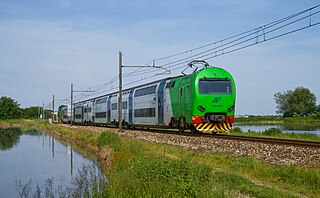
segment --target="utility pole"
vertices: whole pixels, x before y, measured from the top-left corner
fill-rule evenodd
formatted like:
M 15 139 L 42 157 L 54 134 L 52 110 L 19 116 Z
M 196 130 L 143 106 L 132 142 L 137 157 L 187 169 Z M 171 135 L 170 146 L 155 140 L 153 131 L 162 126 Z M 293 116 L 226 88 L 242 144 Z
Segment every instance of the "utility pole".
M 71 82 L 71 118 L 70 121 L 71 119 L 70 123 L 72 127 L 73 124 L 73 85 Z
M 52 120 L 54 123 L 54 96 L 53 94 L 52 107 Z
M 50 113 L 51 107 L 51 102 L 49 102 L 48 107 L 48 119 L 52 118 L 51 117 Z
M 122 126 L 122 68 L 125 67 L 136 67 L 141 68 L 145 67 L 150 68 L 158 68 L 166 70 L 167 72 L 170 71 L 160 66 L 155 66 L 155 61 L 153 61 L 153 66 L 146 65 L 144 66 L 126 66 L 122 65 L 122 53 L 123 52 L 119 51 L 119 89 L 118 106 L 118 113 L 119 131 L 121 132 L 123 131 Z
M 40 106 L 38 106 L 38 113 L 37 118 L 40 119 Z
M 119 132 L 122 132 L 123 131 L 122 126 L 122 53 L 120 50 L 119 55 L 119 89 L 118 106 L 118 116 L 119 128 Z
M 74 118 L 73 113 L 73 93 L 76 92 L 95 92 L 90 90 L 88 91 L 77 91 L 73 90 L 73 83 L 71 83 L 71 122 L 70 123 L 72 127 L 73 123 L 73 116 Z
M 42 115 L 42 119 L 44 119 L 44 112 L 45 114 L 44 107 L 44 101 L 43 103 Z

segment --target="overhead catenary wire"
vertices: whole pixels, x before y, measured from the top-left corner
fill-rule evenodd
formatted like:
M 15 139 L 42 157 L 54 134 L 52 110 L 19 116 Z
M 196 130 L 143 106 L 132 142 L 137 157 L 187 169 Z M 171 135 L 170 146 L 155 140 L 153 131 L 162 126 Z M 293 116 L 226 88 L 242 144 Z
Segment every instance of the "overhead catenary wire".
M 310 8 L 294 14 L 272 22 L 258 27 L 227 38 L 222 40 L 205 45 L 189 50 L 164 57 L 155 59 L 153 60 L 164 60 L 191 52 L 208 47 L 208 46 L 217 45 L 212 48 L 206 49 L 203 51 L 199 52 L 187 57 L 177 59 L 167 63 L 160 65 L 163 67 L 168 69 L 176 67 L 180 65 L 186 65 L 190 60 L 200 59 L 209 60 L 205 57 L 215 53 L 218 55 L 209 57 L 209 59 L 226 54 L 225 50 L 231 47 L 235 47 L 244 43 L 245 42 L 253 40 L 253 41 L 257 40 L 262 36 L 266 39 L 266 35 L 301 21 L 305 19 L 310 18 L 306 25 L 284 33 L 279 33 L 279 35 L 273 37 L 265 40 L 264 41 L 270 40 L 295 32 L 314 26 L 319 24 L 316 22 L 311 25 L 311 17 L 320 13 L 317 10 L 313 13 L 310 12 L 319 8 L 320 4 Z M 141 75 L 156 72 L 151 70 L 145 70 L 136 74 L 132 73 L 131 75 Z M 261 41 L 256 42 L 247 46 L 251 46 L 255 44 L 261 43 Z M 306 16 L 302 16 L 300 15 L 306 14 Z M 239 47 L 239 49 L 243 49 L 243 47 Z M 230 53 L 237 50 L 232 50 Z M 251 39 L 245 39 L 249 37 Z M 209 54 L 205 53 L 212 52 Z M 300 16 L 301 18 L 296 18 Z
M 176 71 L 186 67 L 190 61 L 199 59 L 208 60 L 250 47 L 258 44 L 291 34 L 305 29 L 319 25 L 320 21 L 311 20 L 320 13 L 320 4 L 312 7 L 266 24 L 220 40 L 181 52 L 160 58 L 156 58 L 143 65 L 148 65 L 156 63 L 164 69 L 172 71 Z M 131 72 L 125 73 L 122 77 L 126 79 L 140 76 L 139 80 L 134 80 L 128 83 L 126 83 L 122 86 L 132 85 L 136 83 L 155 78 L 161 78 L 156 75 L 160 71 L 153 69 L 144 69 L 140 68 Z M 77 100 L 98 95 L 110 91 L 116 90 L 118 86 L 107 89 L 108 86 L 118 80 L 118 75 L 109 81 L 103 84 L 90 88 L 96 93 L 90 94 L 83 93 L 76 96 L 80 99 Z M 301 22 L 306 22 L 299 26 L 293 26 Z M 141 61 L 135 59 L 136 63 Z M 125 56 L 132 60 L 134 59 L 127 56 Z M 285 29 L 291 27 L 290 30 Z M 188 55 L 185 57 L 181 56 Z M 158 63 L 165 62 L 162 64 Z

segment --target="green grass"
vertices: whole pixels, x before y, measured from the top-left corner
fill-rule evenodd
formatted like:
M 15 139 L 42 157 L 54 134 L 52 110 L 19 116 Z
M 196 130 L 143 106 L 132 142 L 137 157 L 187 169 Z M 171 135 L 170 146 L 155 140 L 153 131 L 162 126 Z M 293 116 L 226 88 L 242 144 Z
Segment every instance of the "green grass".
M 298 197 L 301 195 L 306 195 L 316 197 L 320 195 L 320 190 L 316 188 L 320 183 L 320 170 L 316 168 L 302 168 L 291 166 L 273 166 L 251 157 L 239 157 L 227 156 L 220 154 L 203 154 L 164 145 L 160 145 L 137 141 L 119 137 L 117 135 L 106 132 L 100 135 L 101 139 L 98 138 L 99 145 L 107 145 L 111 147 L 115 151 L 113 159 L 113 167 L 108 176 L 111 180 L 109 191 L 111 197 L 205 197 L 237 197 L 241 194 L 256 197 Z M 103 139 L 107 142 L 103 144 Z
M 270 165 L 260 160 L 250 157 L 238 157 L 215 153 L 200 153 L 166 145 L 150 143 L 121 137 L 116 134 L 106 131 L 101 133 L 83 129 L 65 128 L 57 125 L 53 126 L 40 122 L 32 122 L 38 127 L 62 135 L 67 138 L 96 149 L 98 154 L 103 149 L 112 149 L 113 153 L 107 171 L 109 183 L 105 197 L 237 197 L 241 196 L 256 197 L 320 197 L 320 168 L 308 168 L 292 166 L 280 166 Z M 273 135 L 280 135 L 275 131 L 266 132 Z

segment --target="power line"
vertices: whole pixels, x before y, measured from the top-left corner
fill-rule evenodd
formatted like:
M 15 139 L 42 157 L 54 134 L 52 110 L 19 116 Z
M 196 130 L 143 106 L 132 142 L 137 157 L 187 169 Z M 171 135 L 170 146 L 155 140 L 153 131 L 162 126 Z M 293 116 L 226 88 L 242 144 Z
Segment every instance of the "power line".
M 259 44 L 268 41 L 294 33 L 320 24 L 320 21 L 312 21 L 313 18 L 320 13 L 320 4 L 310 8 L 282 18 L 258 27 L 243 32 L 226 38 L 221 40 L 204 45 L 164 57 L 154 59 L 146 64 L 143 65 L 147 66 L 151 64 L 155 65 L 156 60 L 157 64 L 168 71 L 176 71 L 186 67 L 190 61 L 199 59 L 208 60 Z M 131 85 L 153 78 L 157 78 L 157 74 L 160 70 L 150 69 L 144 69 L 140 68 L 125 74 L 122 76 L 127 79 L 131 77 L 141 76 L 141 78 L 124 84 L 124 86 Z M 119 79 L 118 75 L 109 81 L 103 84 L 89 88 L 91 90 L 95 91 L 94 95 L 98 95 L 109 91 L 116 90 L 118 86 L 112 87 L 113 83 Z M 94 96 L 91 94 L 85 94 L 84 93 L 74 96 L 81 99 Z M 141 62 L 141 61 L 125 56 L 126 57 L 137 62 Z M 292 26 L 301 22 L 305 22 L 299 26 Z M 159 65 L 158 61 L 166 62 Z M 111 84 L 111 88 L 107 89 Z M 187 55 L 187 57 L 181 57 Z M 292 29 L 285 29 L 290 28 Z
M 180 56 L 188 53 L 195 52 L 200 49 L 204 49 L 190 56 L 171 61 L 171 62 L 160 65 L 165 68 L 172 70 L 176 70 L 177 68 L 182 68 L 186 66 L 188 62 L 197 59 L 202 59 L 206 60 L 246 48 L 262 42 L 268 41 L 277 38 L 314 26 L 319 25 L 319 22 L 312 22 L 310 17 L 317 15 L 320 11 L 317 11 L 320 5 L 320 4 L 307 9 L 302 11 L 280 19 L 264 25 L 221 40 L 216 42 L 214 42 L 195 48 L 168 56 L 159 58 L 153 60 L 165 60 Z M 272 33 L 299 22 L 310 18 L 306 25 L 286 32 L 281 32 L 267 39 L 267 36 Z M 153 70 L 145 70 L 140 72 L 133 72 L 129 75 L 134 76 L 149 74 L 156 72 Z M 251 43 L 244 46 L 239 46 L 250 41 L 255 41 Z M 213 48 L 205 49 L 205 48 L 213 45 Z M 169 69 L 174 67 L 175 69 Z M 179 67 L 179 65 L 184 65 Z
M 256 41 L 249 45 L 248 47 L 262 42 L 257 40 L 263 36 L 265 41 L 274 39 L 285 35 L 305 29 L 320 24 L 318 22 L 311 24 L 310 23 L 303 26 L 287 32 L 281 33 L 272 37 L 273 38 L 265 39 L 268 36 L 266 35 L 271 33 L 284 28 L 288 26 L 296 23 L 313 16 L 319 14 L 320 10 L 313 13 L 308 14 L 297 19 L 294 19 L 297 17 L 319 7 L 320 5 L 318 5 L 298 13 L 273 22 L 268 24 L 245 32 L 246 34 L 241 33 L 241 34 L 236 35 L 220 41 L 222 44 L 198 53 L 186 58 L 182 58 L 162 65 L 163 67 L 168 68 L 172 68 L 179 65 L 184 64 L 190 61 L 189 58 L 196 59 L 202 59 L 207 60 L 220 55 L 227 54 L 224 50 L 229 49 L 232 47 L 235 47 L 249 41 Z M 230 41 L 226 43 L 222 43 L 229 39 L 229 38 L 236 38 Z M 216 56 L 211 57 L 207 58 L 205 57 L 212 54 L 216 54 Z M 233 52 L 237 50 L 232 50 L 227 53 Z M 243 50 L 243 46 L 238 48 Z M 283 24 L 285 21 L 289 21 L 287 23 Z M 239 35 L 242 37 L 237 38 Z M 290 21 L 287 20 L 294 20 Z M 204 48 L 203 47 L 198 48 Z

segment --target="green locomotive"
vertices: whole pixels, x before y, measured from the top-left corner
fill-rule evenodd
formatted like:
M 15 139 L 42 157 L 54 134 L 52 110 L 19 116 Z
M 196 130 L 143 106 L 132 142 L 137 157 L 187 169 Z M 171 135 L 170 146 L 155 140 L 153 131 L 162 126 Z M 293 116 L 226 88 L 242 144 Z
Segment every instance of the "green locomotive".
M 236 95 L 236 88 L 234 80 L 230 73 L 221 68 L 215 67 L 206 67 L 192 74 L 174 79 L 171 79 L 171 84 L 175 85 L 170 87 L 170 97 L 173 116 L 171 122 L 172 127 L 178 128 L 182 131 L 185 129 L 191 129 L 192 132 L 200 131 L 201 132 L 211 132 L 215 133 L 228 131 L 234 122 L 235 105 Z

